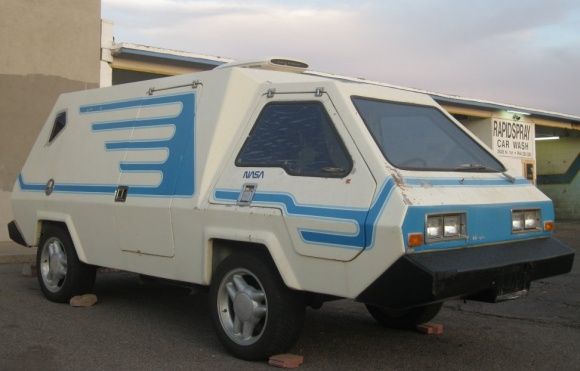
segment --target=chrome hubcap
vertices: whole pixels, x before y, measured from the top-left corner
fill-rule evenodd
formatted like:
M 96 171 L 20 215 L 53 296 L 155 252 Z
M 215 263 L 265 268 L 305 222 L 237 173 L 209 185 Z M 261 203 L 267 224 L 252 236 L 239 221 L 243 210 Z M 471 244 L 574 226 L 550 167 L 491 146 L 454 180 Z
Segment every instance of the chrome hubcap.
M 53 238 L 48 239 L 42 247 L 40 263 L 40 270 L 43 282 L 47 289 L 52 292 L 58 292 L 64 283 L 67 272 L 67 259 L 64 247 L 59 239 L 53 237 Z
M 247 270 L 239 268 L 229 272 L 222 281 L 219 288 L 217 302 L 219 316 L 222 327 L 230 338 L 239 345 L 250 345 L 256 342 L 261 337 L 266 326 L 268 315 L 268 310 L 267 299 L 262 285 L 255 275 Z

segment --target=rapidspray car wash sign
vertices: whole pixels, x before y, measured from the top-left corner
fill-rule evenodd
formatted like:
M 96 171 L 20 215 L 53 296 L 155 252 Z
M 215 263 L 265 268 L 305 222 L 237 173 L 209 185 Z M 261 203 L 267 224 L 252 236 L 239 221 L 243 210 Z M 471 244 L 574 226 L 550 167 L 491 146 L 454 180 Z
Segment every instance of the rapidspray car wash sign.
M 535 158 L 535 131 L 534 124 L 530 122 L 525 122 L 509 120 L 497 118 L 492 118 L 492 148 L 494 153 L 498 155 L 504 156 L 526 158 Z

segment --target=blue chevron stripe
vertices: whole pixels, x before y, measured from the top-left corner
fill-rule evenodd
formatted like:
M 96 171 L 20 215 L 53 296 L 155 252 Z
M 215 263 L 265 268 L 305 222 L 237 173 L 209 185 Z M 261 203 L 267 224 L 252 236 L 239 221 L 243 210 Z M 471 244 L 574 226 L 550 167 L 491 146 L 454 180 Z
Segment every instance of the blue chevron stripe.
M 161 174 L 161 182 L 156 185 L 124 184 L 129 187 L 129 196 L 166 197 L 191 197 L 195 192 L 195 153 L 194 149 L 195 137 L 195 91 L 184 93 L 126 100 L 104 103 L 84 105 L 79 107 L 79 113 L 83 115 L 130 109 L 134 108 L 176 105 L 180 108 L 178 113 L 171 116 L 140 118 L 124 120 L 100 122 L 96 121 L 91 123 L 91 132 L 96 134 L 103 131 L 131 129 L 141 129 L 165 127 L 170 126 L 175 128 L 173 135 L 168 138 L 145 140 L 105 141 L 103 150 L 110 151 L 138 151 L 161 150 L 167 151 L 167 158 L 163 161 L 120 161 L 119 166 L 119 172 L 146 173 L 156 172 Z M 56 181 L 53 192 L 113 194 L 119 185 L 74 183 L 63 184 Z M 26 183 L 21 173 L 18 180 L 21 189 L 28 191 L 44 191 L 45 184 Z
M 357 231 L 353 234 L 307 229 L 297 229 L 304 242 L 320 245 L 326 245 L 359 250 L 372 248 L 374 244 L 375 227 L 381 214 L 391 195 L 395 185 L 393 179 L 389 178 L 380 189 L 378 195 L 372 203 L 370 209 L 354 208 L 348 208 L 301 204 L 296 201 L 293 196 L 287 193 L 275 192 L 256 192 L 252 201 L 252 205 L 280 206 L 286 215 L 336 220 L 355 224 Z M 214 193 L 214 199 L 234 203 L 239 199 L 240 191 L 233 190 L 216 189 Z

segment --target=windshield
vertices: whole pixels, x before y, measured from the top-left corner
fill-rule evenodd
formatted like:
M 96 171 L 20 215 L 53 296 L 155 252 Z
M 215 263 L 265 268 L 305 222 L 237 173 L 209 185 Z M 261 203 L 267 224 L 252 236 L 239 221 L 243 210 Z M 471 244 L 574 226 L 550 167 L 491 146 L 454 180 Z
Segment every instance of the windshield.
M 412 170 L 498 172 L 506 171 L 503 165 L 485 150 L 439 110 L 433 107 L 390 102 L 358 97 L 351 98 L 355 106 L 385 157 L 395 167 Z

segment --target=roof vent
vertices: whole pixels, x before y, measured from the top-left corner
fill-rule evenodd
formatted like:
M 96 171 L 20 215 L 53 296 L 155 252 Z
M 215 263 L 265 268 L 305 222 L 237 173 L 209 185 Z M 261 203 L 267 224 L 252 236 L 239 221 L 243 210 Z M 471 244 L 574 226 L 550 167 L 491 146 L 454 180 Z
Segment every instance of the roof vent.
M 232 62 L 218 66 L 216 69 L 230 68 L 234 67 L 262 69 L 286 72 L 302 73 L 309 67 L 308 64 L 302 61 L 294 59 L 278 57 L 273 57 L 263 60 L 259 60 L 240 62 Z

